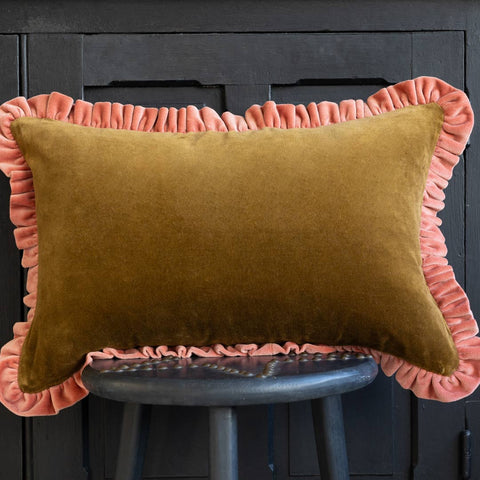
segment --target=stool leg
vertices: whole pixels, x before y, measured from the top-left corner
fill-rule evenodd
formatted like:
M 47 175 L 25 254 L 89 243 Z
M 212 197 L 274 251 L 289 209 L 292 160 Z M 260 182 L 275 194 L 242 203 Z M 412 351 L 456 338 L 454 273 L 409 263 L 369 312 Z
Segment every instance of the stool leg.
M 230 407 L 209 407 L 209 440 L 210 438 L 209 452 L 210 480 L 238 480 L 238 463 L 237 440 L 237 421 L 235 408 Z
M 348 464 L 345 439 L 343 417 L 342 404 L 340 395 L 334 395 L 311 401 L 312 411 L 320 472 L 322 480 L 349 480 Z
M 126 403 L 124 406 L 119 449 L 118 453 L 115 477 L 114 480 L 139 480 L 141 479 L 148 434 L 151 406 L 137 403 Z

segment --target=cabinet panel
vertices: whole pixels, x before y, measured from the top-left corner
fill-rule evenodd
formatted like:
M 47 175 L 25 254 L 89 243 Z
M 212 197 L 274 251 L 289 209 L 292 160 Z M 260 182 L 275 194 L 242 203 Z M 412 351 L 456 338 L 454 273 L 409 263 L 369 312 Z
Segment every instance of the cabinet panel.
M 57 91 L 75 98 L 82 98 L 83 93 L 82 64 L 83 35 L 61 34 L 32 34 L 28 36 L 27 48 L 28 70 L 28 96 L 32 96 Z
M 201 34 L 169 35 L 89 35 L 85 37 L 84 62 L 84 82 L 86 86 L 108 85 L 113 82 L 146 81 L 196 80 L 204 85 L 227 84 L 291 84 L 300 80 L 321 78 L 325 79 L 380 78 L 393 83 L 410 77 L 411 38 L 409 34 L 286 34 Z
M 336 84 L 298 85 L 273 85 L 271 91 L 271 98 L 277 103 L 291 103 L 308 105 L 311 102 L 318 103 L 322 101 L 328 101 L 337 103 L 343 100 L 352 99 L 365 99 L 382 88 L 388 85 L 387 83 L 369 83 L 365 82 L 347 85 L 340 83 Z
M 200 109 L 207 106 L 221 112 L 224 108 L 224 89 L 221 87 L 203 87 L 200 85 L 183 86 L 174 84 L 169 86 L 155 87 L 146 86 L 114 87 L 85 87 L 84 96 L 86 100 L 92 103 L 102 101 L 118 102 L 124 104 L 140 105 L 146 107 L 174 107 L 179 108 L 194 105 Z

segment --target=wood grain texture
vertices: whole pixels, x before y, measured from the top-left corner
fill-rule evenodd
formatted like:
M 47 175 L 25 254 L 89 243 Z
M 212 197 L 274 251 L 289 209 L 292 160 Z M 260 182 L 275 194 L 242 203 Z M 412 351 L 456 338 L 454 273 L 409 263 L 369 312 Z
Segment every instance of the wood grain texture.
M 0 290 L 1 294 L 0 309 L 0 338 L 2 344 L 11 339 L 11 330 L 13 323 L 21 320 L 23 308 L 21 299 L 22 291 L 22 281 L 18 250 L 15 245 L 13 234 L 14 225 L 10 222 L 8 207 L 10 196 L 10 187 L 7 179 L 3 175 L 0 179 L 0 200 L 2 207 L 0 211 Z M 19 94 L 19 40 L 17 36 L 11 35 L 0 35 L 0 50 L 2 54 L 0 58 L 0 70 L 2 74 L 2 80 L 0 84 L 0 99 L 1 103 Z
M 124 104 L 130 104 L 156 108 L 163 107 L 170 107 L 181 108 L 189 105 L 193 105 L 200 109 L 206 106 L 214 109 L 218 112 L 224 111 L 224 90 L 221 86 L 213 87 L 203 87 L 200 85 L 192 85 L 186 86 L 181 83 L 176 83 L 159 86 L 148 86 L 142 85 L 142 81 L 130 86 L 96 87 L 85 87 L 84 99 L 93 103 L 103 101 L 118 102 Z
M 451 404 L 443 404 L 422 400 L 415 400 L 418 411 L 418 440 L 416 456 L 416 463 L 413 470 L 413 480 L 420 480 L 434 478 L 440 480 L 458 479 L 459 465 L 460 434 L 463 429 L 464 419 L 464 402 L 458 402 Z
M 361 99 L 365 100 L 371 95 L 375 93 L 382 88 L 386 87 L 388 83 L 379 83 L 376 79 L 370 82 L 363 80 L 358 83 L 352 84 L 345 82 L 338 81 L 338 84 L 324 84 L 320 83 L 312 85 L 308 84 L 286 85 L 273 85 L 271 89 L 271 98 L 277 103 L 298 103 L 306 105 L 311 102 L 329 101 L 337 103 L 343 100 L 350 99 Z
M 38 417 L 33 420 L 33 435 L 34 440 L 33 451 L 33 465 L 34 479 L 52 478 L 75 480 L 88 480 L 88 475 L 83 463 L 83 424 L 81 404 L 77 404 L 53 417 Z
M 480 128 L 479 124 L 480 106 L 480 11 L 476 11 L 469 18 L 469 27 L 465 33 L 466 47 L 466 86 L 473 109 L 477 117 L 476 123 L 470 139 L 470 144 L 465 153 L 466 183 L 465 201 L 466 205 L 465 231 L 466 251 L 466 289 L 470 299 L 473 312 L 480 318 L 480 194 L 479 184 L 480 180 Z M 480 398 L 477 393 L 476 398 Z
M 432 475 L 439 480 L 455 479 L 459 472 L 458 437 L 464 415 L 462 402 L 446 405 L 430 401 L 414 400 L 414 408 L 418 409 L 413 427 L 413 433 L 416 437 L 415 441 L 417 458 L 414 470 L 414 479 L 428 478 Z M 427 75 L 436 76 L 463 90 L 465 77 L 464 58 L 464 32 L 423 32 L 412 34 L 412 76 Z M 446 190 L 445 208 L 439 215 L 443 221 L 441 229 L 445 236 L 448 249 L 447 257 L 454 270 L 458 282 L 464 286 L 465 280 L 465 162 L 461 159 Z
M 269 84 L 249 85 L 244 85 L 241 84 L 237 85 L 225 85 L 225 110 L 229 111 L 235 114 L 243 115 L 248 108 L 252 105 L 257 104 L 263 105 L 266 101 L 271 100 L 271 88 Z
M 23 315 L 22 300 L 22 274 L 20 266 L 20 257 L 13 238 L 13 226 L 9 218 L 8 208 L 10 193 L 10 187 L 7 179 L 2 176 L 0 180 L 0 240 L 0 339 L 2 345 L 12 338 L 12 327 L 14 323 L 22 320 Z M 1 406 L 0 413 L 0 444 L 1 477 L 16 480 L 23 479 L 23 458 L 22 454 L 23 442 L 23 421 Z M 19 94 L 20 59 L 19 54 L 19 38 L 15 35 L 0 35 L 0 70 L 2 74 L 2 80 L 0 84 L 0 103 Z
M 28 36 L 27 46 L 28 70 L 28 96 L 32 96 L 57 91 L 76 98 L 83 98 L 83 85 L 81 73 L 82 69 L 82 45 L 83 37 L 79 35 L 55 34 L 33 34 Z
M 480 401 L 476 400 L 470 400 L 465 403 L 465 428 L 469 430 L 472 436 L 471 451 L 471 478 L 473 479 L 480 478 L 480 462 L 476 459 L 480 458 L 480 443 L 478 440 L 480 437 Z
M 31 424 L 28 428 L 26 438 L 30 445 L 26 452 L 31 451 L 32 457 L 30 461 L 32 465 L 31 480 L 41 480 L 45 478 L 53 478 L 75 480 L 86 480 L 87 472 L 84 466 L 84 429 L 88 420 L 84 418 L 82 405 L 78 404 L 54 417 L 27 419 Z M 56 91 L 68 94 L 80 99 L 83 93 L 82 74 L 82 36 L 58 34 L 38 35 L 34 34 L 27 37 L 26 48 L 27 83 L 26 90 L 29 96 Z
M 426 75 L 440 78 L 460 89 L 464 89 L 464 32 L 422 32 L 412 34 L 412 77 Z M 453 176 L 446 190 L 445 209 L 438 214 L 443 221 L 441 229 L 445 237 L 448 250 L 447 257 L 455 272 L 457 280 L 463 287 L 465 283 L 465 234 L 464 230 L 465 216 L 465 163 L 462 157 L 459 164 L 455 167 Z M 442 45 L 441 50 L 438 45 Z
M 364 0 L 353 2 L 339 2 L 335 0 L 304 0 L 297 2 L 286 0 L 269 0 L 260 2 L 256 0 L 210 0 L 199 9 L 197 0 L 163 0 L 153 2 L 149 0 L 109 0 L 100 2 L 92 0 L 58 2 L 54 0 L 38 2 L 31 0 L 3 0 L 0 21 L 0 33 L 27 33 L 31 32 L 46 33 L 88 33 L 107 32 L 130 33 L 183 32 L 233 32 L 256 31 L 264 32 L 307 31 L 331 31 L 442 30 L 463 29 L 476 3 L 468 0 L 421 0 L 415 1 L 389 0 L 387 6 L 383 0 Z
M 96 35 L 86 36 L 84 42 L 84 81 L 87 86 L 108 85 L 112 82 L 194 80 L 204 85 L 254 84 L 258 85 L 295 83 L 300 80 L 319 79 L 349 79 L 380 78 L 393 83 L 409 77 L 411 72 L 410 63 L 411 42 L 409 35 L 393 33 L 389 34 L 254 34 L 138 35 Z

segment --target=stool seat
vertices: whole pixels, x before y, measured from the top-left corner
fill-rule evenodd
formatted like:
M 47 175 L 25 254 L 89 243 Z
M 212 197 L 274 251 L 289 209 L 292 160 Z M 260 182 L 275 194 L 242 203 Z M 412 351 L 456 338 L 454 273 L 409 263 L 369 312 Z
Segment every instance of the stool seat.
M 84 370 L 82 378 L 85 385 L 90 392 L 106 398 L 126 402 L 136 402 L 148 404 L 203 406 L 233 406 L 272 403 L 283 403 L 305 400 L 343 393 L 360 388 L 370 383 L 377 375 L 377 365 L 371 357 L 361 354 L 331 353 L 326 355 L 318 354 L 282 355 L 271 356 L 203 358 L 197 357 L 182 359 L 171 356 L 159 359 L 125 360 L 97 360 Z
M 205 406 L 209 408 L 210 480 L 238 480 L 237 431 L 236 406 L 311 400 L 318 457 L 322 479 L 335 480 L 348 480 L 349 476 L 342 415 L 341 394 L 364 387 L 373 381 L 378 371 L 376 363 L 369 355 L 334 352 L 327 354 L 310 354 L 245 357 L 226 357 L 210 358 L 194 357 L 185 359 L 169 356 L 156 359 L 96 360 L 82 372 L 82 380 L 89 391 L 101 397 L 125 402 L 115 480 L 140 480 L 147 437 L 151 405 Z

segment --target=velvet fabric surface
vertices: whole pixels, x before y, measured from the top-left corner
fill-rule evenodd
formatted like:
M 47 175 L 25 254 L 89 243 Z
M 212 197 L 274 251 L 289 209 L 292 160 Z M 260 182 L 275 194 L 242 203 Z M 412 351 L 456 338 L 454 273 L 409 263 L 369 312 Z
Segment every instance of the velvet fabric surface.
M 251 106 L 243 117 L 226 112 L 220 116 L 209 108 L 158 109 L 101 102 L 94 105 L 56 93 L 26 99 L 19 97 L 0 106 L 0 168 L 10 179 L 12 191 L 10 210 L 17 246 L 23 250 L 22 265 L 28 269 L 25 303 L 29 309 L 27 321 L 14 324 L 14 337 L 0 351 L 0 401 L 14 412 L 25 416 L 54 414 L 88 394 L 81 380 L 81 369 L 95 358 L 135 358 L 200 355 L 207 356 L 346 351 L 370 353 L 386 373 L 420 397 L 452 402 L 471 393 L 480 383 L 480 339 L 467 299 L 445 258 L 446 248 L 436 213 L 443 208 L 444 190 L 472 129 L 473 114 L 465 94 L 436 78 L 422 77 L 382 89 L 368 99 L 319 104 Z M 196 330 L 214 343 L 229 330 L 232 343 L 188 344 L 185 338 L 168 346 L 164 334 L 177 335 L 173 328 L 149 336 L 147 318 L 163 328 L 158 316 L 166 311 L 196 325 L 191 315 L 210 316 L 206 326 Z M 134 141 L 120 140 L 128 135 L 159 138 L 165 149 L 173 136 L 184 150 L 179 162 L 177 152 L 153 157 Z M 272 326 L 257 343 L 241 343 L 258 327 L 252 319 L 260 317 Z M 55 309 L 77 321 L 88 322 L 66 336 L 56 324 L 66 323 Z M 410 309 L 400 335 L 393 326 L 394 316 Z M 125 316 L 127 338 L 116 344 L 116 328 Z M 89 283 L 98 272 L 105 278 L 95 293 Z M 158 273 L 169 281 L 160 290 L 151 288 Z M 72 131 L 91 131 L 92 140 L 78 141 Z M 46 380 L 30 374 L 30 367 L 55 385 L 36 392 Z M 342 139 L 335 148 L 323 150 L 314 139 L 316 135 L 325 146 Z M 145 271 L 132 276 L 134 255 Z M 78 166 L 71 148 L 86 152 Z M 120 315 L 106 310 L 104 300 L 110 294 L 110 302 Z M 399 291 L 394 278 L 399 275 L 408 280 Z M 371 310 L 372 319 L 363 315 L 356 302 Z M 329 321 L 335 332 L 321 328 L 319 319 Z M 227 147 L 235 145 L 241 156 L 230 155 Z M 317 170 L 323 161 L 330 178 Z M 79 188 L 84 177 L 93 189 Z M 317 343 L 310 333 L 327 335 Z M 394 236 L 404 239 L 396 252 Z M 126 209 L 123 215 L 117 210 L 120 199 Z M 333 266 L 344 266 L 342 279 Z M 116 158 L 117 141 L 125 147 Z M 163 217 L 162 232 L 157 231 L 161 211 Z M 80 305 L 86 299 L 93 302 L 88 309 Z M 331 284 L 321 276 L 330 270 Z M 378 284 L 363 285 L 366 276 Z M 394 307 L 388 311 L 387 290 Z M 74 311 L 80 306 L 84 311 L 79 317 Z M 254 149 L 265 142 L 260 155 Z M 316 224 L 328 220 L 328 229 Z M 332 297 L 319 294 L 319 286 Z M 86 345 L 87 337 L 99 343 Z M 69 368 L 75 372 L 63 381 Z M 60 302 L 52 311 L 50 301 Z M 63 128 L 70 141 L 62 140 Z M 411 343 L 399 337 L 411 335 Z M 86 348 L 100 348 L 85 354 Z M 352 328 L 361 336 L 354 339 Z
M 443 123 L 443 110 L 434 103 L 411 107 L 362 120 L 312 129 L 266 129 L 244 132 L 212 132 L 153 135 L 147 133 L 84 127 L 46 119 L 24 118 L 12 122 L 12 132 L 34 176 L 39 248 L 39 282 L 36 318 L 23 347 L 18 383 L 25 392 L 35 393 L 64 381 L 82 366 L 86 353 L 107 347 L 130 348 L 145 345 L 196 345 L 283 342 L 337 344 L 360 344 L 402 357 L 415 365 L 443 375 L 452 373 L 458 367 L 458 356 L 446 323 L 428 288 L 422 272 L 418 232 L 423 193 L 433 151 Z

